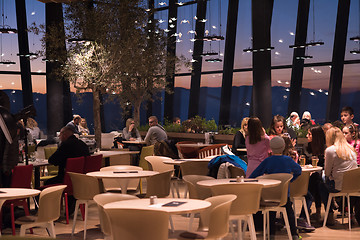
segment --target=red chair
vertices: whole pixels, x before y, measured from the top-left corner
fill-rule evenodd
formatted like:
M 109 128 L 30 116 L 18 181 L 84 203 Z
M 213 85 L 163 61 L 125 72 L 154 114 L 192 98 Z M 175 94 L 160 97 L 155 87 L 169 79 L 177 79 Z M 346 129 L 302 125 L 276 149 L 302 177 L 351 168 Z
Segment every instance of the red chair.
M 31 188 L 31 182 L 33 170 L 33 165 L 25 165 L 23 166 L 15 166 L 12 172 L 11 184 L 10 188 Z M 17 206 L 23 206 L 25 213 L 26 216 L 30 215 L 28 207 L 27 199 L 25 198 L 21 199 L 7 200 L 4 204 L 5 206 L 9 206 L 10 204 L 11 212 L 12 234 L 15 235 L 15 224 L 14 207 Z M 0 227 L 2 224 L 2 217 L 0 214 Z
M 100 170 L 102 166 L 102 162 L 103 156 L 101 153 L 100 155 L 96 155 L 88 156 L 85 157 L 84 171 L 83 173 L 85 174 L 89 172 L 101 171 Z

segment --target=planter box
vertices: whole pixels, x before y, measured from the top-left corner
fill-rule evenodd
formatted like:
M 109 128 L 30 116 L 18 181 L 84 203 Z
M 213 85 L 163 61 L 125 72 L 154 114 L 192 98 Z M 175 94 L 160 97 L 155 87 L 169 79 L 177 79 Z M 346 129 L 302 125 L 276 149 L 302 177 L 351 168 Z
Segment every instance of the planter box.
M 182 141 L 186 141 L 203 142 L 204 144 L 205 138 L 205 134 L 203 133 L 185 133 L 171 132 L 167 132 L 169 139 L 177 141 L 177 142 Z M 214 143 L 222 143 L 231 144 L 233 143 L 234 135 L 216 134 L 214 136 Z M 143 138 L 145 137 L 146 133 L 146 132 L 141 131 L 140 133 Z

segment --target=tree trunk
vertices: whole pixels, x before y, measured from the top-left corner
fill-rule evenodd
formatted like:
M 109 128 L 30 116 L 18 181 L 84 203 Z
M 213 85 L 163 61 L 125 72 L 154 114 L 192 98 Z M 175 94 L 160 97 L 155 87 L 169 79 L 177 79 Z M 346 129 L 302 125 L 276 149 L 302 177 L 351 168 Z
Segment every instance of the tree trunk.
M 99 92 L 97 89 L 93 89 L 93 108 L 94 124 L 95 134 L 96 146 L 99 148 L 101 148 L 101 125 L 100 106 L 100 99 Z
M 134 106 L 133 117 L 135 122 L 139 125 L 140 125 L 140 112 L 141 102 L 135 102 L 133 108 Z

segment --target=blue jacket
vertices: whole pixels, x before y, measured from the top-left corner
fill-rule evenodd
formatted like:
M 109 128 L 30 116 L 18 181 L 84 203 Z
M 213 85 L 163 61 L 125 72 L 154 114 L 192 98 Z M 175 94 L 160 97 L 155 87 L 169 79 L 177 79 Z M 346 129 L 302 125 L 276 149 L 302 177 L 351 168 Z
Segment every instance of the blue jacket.
M 246 173 L 247 168 L 247 164 L 243 160 L 238 157 L 234 155 L 223 155 L 214 158 L 209 162 L 208 167 L 209 171 L 209 175 L 214 177 L 216 178 L 218 170 L 221 164 L 224 163 L 228 162 L 234 165 L 234 166 L 242 168 L 245 172 Z

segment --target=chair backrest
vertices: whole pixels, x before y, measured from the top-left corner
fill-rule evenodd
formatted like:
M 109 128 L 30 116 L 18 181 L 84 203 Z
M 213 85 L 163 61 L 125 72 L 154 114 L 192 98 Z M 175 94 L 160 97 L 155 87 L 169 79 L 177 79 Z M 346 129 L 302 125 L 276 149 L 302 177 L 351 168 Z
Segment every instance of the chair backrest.
M 124 240 L 122 239 L 131 240 L 168 240 L 168 226 L 169 216 L 167 212 L 158 210 L 149 210 L 129 209 L 107 208 L 105 204 L 104 208 L 105 212 L 108 216 L 111 227 L 112 236 L 113 240 Z M 141 226 L 141 229 L 138 228 Z
M 151 146 L 146 146 L 142 147 L 140 155 L 139 166 L 143 168 L 145 170 L 149 170 L 148 165 L 148 164 L 145 159 L 146 156 L 153 156 L 154 154 L 154 145 L 149 145 Z
M 130 170 L 134 170 L 139 171 L 143 170 L 141 167 L 128 165 L 114 165 L 112 166 L 104 167 L 99 170 L 102 171 L 113 171 Z M 116 179 L 102 179 L 103 184 L 106 191 L 116 190 L 116 191 L 120 189 L 118 180 Z M 128 182 L 128 190 L 133 190 L 137 189 L 140 180 L 138 179 L 129 179 Z
M 295 180 L 294 181 L 290 183 L 290 197 L 301 197 L 306 195 L 308 191 L 308 189 L 310 173 L 309 171 L 302 171 L 301 175 Z
M 180 158 L 197 158 L 198 156 L 198 151 L 199 147 L 185 146 L 181 146 L 181 144 L 196 144 L 196 142 L 190 141 L 180 141 L 182 142 L 177 142 L 176 147 L 177 147 Z
M 44 189 L 40 194 L 39 205 L 37 222 L 46 222 L 53 221 L 57 220 L 60 216 L 60 209 L 61 197 L 63 192 L 66 187 L 66 185 L 59 185 L 57 186 L 49 187 Z
M 355 192 L 359 192 L 360 190 L 360 183 L 359 185 L 360 179 L 360 168 L 356 168 L 344 172 L 343 179 L 342 188 L 341 192 L 349 192 L 347 193 Z
M 180 164 L 180 168 L 181 170 L 182 176 L 189 175 L 207 175 L 209 171 L 208 169 L 208 165 L 209 161 L 204 161 L 198 160 L 200 161 L 185 161 Z
M 159 197 L 160 198 L 166 197 L 169 195 L 170 191 L 171 176 L 172 176 L 174 170 L 169 170 L 171 171 L 168 171 L 156 174 L 147 178 L 146 197 L 155 196 Z
M 245 178 L 246 174 L 245 172 L 242 168 L 230 165 L 228 168 L 228 169 L 230 173 L 230 177 L 232 178 L 236 178 L 237 176 L 241 176 L 239 177 L 244 176 Z
M 231 206 L 233 202 L 238 196 L 230 194 L 229 195 L 225 195 L 210 197 L 205 200 L 211 202 L 211 206 L 200 214 L 200 221 L 199 225 L 202 225 L 206 228 L 204 225 L 207 224 L 208 226 L 208 232 L 207 239 L 220 239 L 224 237 L 228 234 L 229 226 L 229 218 Z
M 243 183 L 239 184 L 233 183 L 235 184 L 225 184 L 215 185 L 211 187 L 211 192 L 212 190 L 213 195 L 233 194 L 237 196 L 232 205 L 230 213 L 232 215 L 241 215 L 254 214 L 259 210 L 261 193 L 263 188 L 263 184 Z
M 49 158 L 57 149 L 57 147 L 45 147 L 44 150 L 45 155 L 45 159 L 49 159 Z
M 100 171 L 102 164 L 103 155 L 101 154 L 99 155 L 93 155 L 87 156 L 85 157 L 84 172 L 85 173 L 91 172 Z
M 263 200 L 269 200 L 279 202 L 279 206 L 282 206 L 286 204 L 289 190 L 289 183 L 293 176 L 292 174 L 286 173 L 277 173 L 275 174 L 268 174 L 257 177 L 257 178 L 268 179 L 272 179 L 279 180 L 282 182 L 277 186 L 263 189 L 262 192 L 261 196 Z
M 33 170 L 33 165 L 29 164 L 31 165 L 17 166 L 15 166 L 12 171 L 11 181 L 11 185 L 9 185 L 13 188 L 31 188 L 31 182 Z
M 183 176 L 183 179 L 187 185 L 189 193 L 189 198 L 194 199 L 205 199 L 211 196 L 212 196 L 211 190 L 208 188 L 203 187 L 198 185 L 197 182 L 204 180 L 210 180 L 214 179 L 213 177 L 201 175 L 185 175 L 187 176 Z
M 94 177 L 83 174 L 78 173 L 68 172 L 70 176 L 72 182 L 73 190 L 73 194 L 75 198 L 75 199 L 86 200 L 92 200 L 95 195 L 100 194 L 100 188 L 98 179 Z
M 198 151 L 198 158 L 202 159 L 203 158 L 210 156 L 214 156 L 223 155 L 221 148 L 223 146 L 228 145 L 226 144 L 216 144 L 206 147 L 203 148 Z
M 67 159 L 65 173 L 64 177 L 63 184 L 67 186 L 65 190 L 69 195 L 70 195 L 74 194 L 72 193 L 73 191 L 72 182 L 68 173 L 68 172 L 83 173 L 84 167 L 85 157 L 81 156 L 83 157 L 69 158 Z
M 167 171 L 174 170 L 174 168 L 172 165 L 166 164 L 163 163 L 164 160 L 172 160 L 172 159 L 168 157 L 158 156 L 146 156 L 145 159 L 148 162 L 149 166 L 149 170 L 156 171 L 160 173 L 163 172 Z
M 139 198 L 133 195 L 124 194 L 112 193 L 105 193 L 101 194 L 95 195 L 93 199 L 96 203 L 98 207 L 99 213 L 100 223 L 102 232 L 106 235 L 111 235 L 111 231 L 110 224 L 104 210 L 103 206 L 108 203 L 119 201 L 130 200 L 138 199 Z

